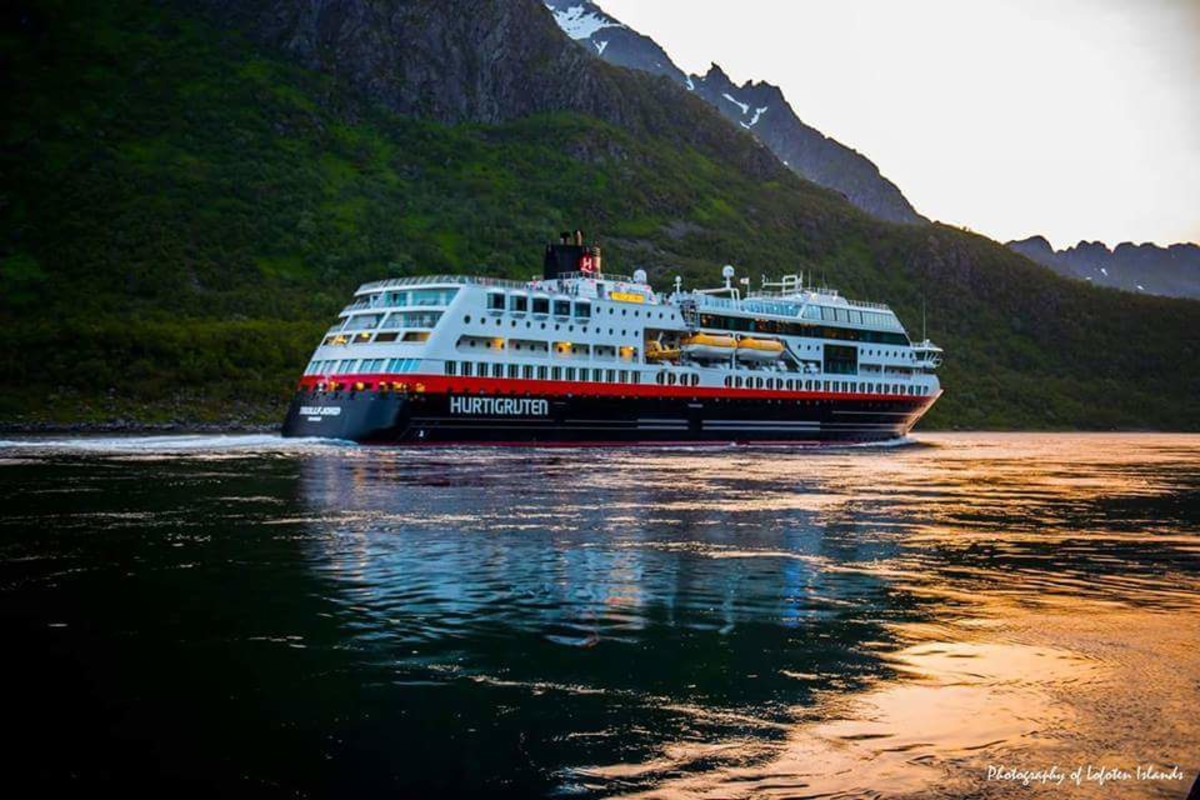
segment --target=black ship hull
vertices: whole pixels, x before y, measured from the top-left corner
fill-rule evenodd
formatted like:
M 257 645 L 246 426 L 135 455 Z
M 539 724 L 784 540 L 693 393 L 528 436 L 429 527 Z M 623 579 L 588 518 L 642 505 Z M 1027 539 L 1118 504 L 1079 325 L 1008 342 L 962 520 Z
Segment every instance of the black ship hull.
M 938 396 L 872 395 L 754 391 L 721 393 L 710 389 L 677 390 L 668 394 L 652 387 L 624 387 L 590 384 L 571 390 L 542 382 L 496 381 L 451 381 L 433 378 L 430 383 L 395 389 L 326 391 L 303 385 L 293 398 L 283 428 L 283 436 L 338 439 L 367 444 L 431 445 L 473 444 L 520 445 L 871 442 L 904 437 Z

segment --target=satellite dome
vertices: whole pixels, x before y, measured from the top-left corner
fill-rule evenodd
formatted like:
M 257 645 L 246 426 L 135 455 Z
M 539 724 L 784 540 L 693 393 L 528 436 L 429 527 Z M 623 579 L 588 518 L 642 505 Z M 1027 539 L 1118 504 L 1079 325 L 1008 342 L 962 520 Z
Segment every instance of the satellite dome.
M 636 283 L 645 284 L 647 280 L 647 272 L 643 269 L 637 269 L 633 274 L 633 279 Z
M 731 265 L 725 265 L 722 270 L 722 277 L 729 279 L 735 277 L 735 268 Z

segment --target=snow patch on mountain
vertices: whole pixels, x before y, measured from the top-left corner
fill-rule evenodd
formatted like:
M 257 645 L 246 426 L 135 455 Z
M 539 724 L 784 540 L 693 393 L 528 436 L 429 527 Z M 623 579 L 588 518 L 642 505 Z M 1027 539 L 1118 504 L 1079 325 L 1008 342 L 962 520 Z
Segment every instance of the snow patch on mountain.
M 608 44 L 608 41 L 592 41 L 597 50 L 597 55 L 602 55 L 604 51 Z
M 749 112 L 749 104 L 741 102 L 728 93 L 723 93 L 723 97 L 730 102 L 742 109 L 742 113 L 743 115 Z
M 561 10 L 555 8 L 549 4 L 545 6 L 552 12 L 559 27 L 571 38 L 575 40 L 588 39 L 598 31 L 608 28 L 623 28 L 626 26 L 609 18 L 603 17 L 588 10 L 582 5 L 574 6 Z M 603 53 L 603 47 L 597 46 Z

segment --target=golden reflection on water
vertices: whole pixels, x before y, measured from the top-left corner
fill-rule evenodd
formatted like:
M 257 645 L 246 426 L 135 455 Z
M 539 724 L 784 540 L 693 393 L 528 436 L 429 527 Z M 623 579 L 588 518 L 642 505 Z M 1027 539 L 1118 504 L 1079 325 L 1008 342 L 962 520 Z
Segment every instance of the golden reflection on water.
M 1072 797 L 1183 797 L 1195 775 L 1196 701 L 1195 645 L 1200 636 L 1196 619 L 1160 614 L 1118 613 L 1084 603 L 1054 603 L 1054 609 L 989 608 L 985 600 L 974 611 L 982 616 L 943 626 L 901 626 L 892 632 L 912 643 L 887 657 L 897 675 L 854 693 L 824 692 L 813 705 L 797 706 L 782 743 L 755 736 L 721 743 L 681 742 L 663 747 L 660 757 L 644 763 L 595 766 L 582 772 L 599 781 L 634 779 L 655 784 L 655 788 L 619 796 L 643 798 L 944 797 L 1019 796 L 1020 785 L 988 782 L 989 765 L 1029 770 L 1115 767 L 1132 771 L 1137 765 L 1182 765 L 1188 781 L 1141 782 L 1117 787 L 1090 783 L 1027 787 L 1032 792 L 1065 792 Z
M 1181 460 L 1171 448 L 1122 447 L 1122 437 L 1112 437 L 1072 458 L 1056 441 L 966 437 L 928 437 L 944 446 L 932 460 L 927 453 L 891 453 L 886 459 L 826 455 L 824 493 L 790 497 L 783 488 L 733 500 L 733 508 L 770 505 L 849 515 L 866 508 L 879 512 L 893 505 L 924 503 L 925 518 L 901 531 L 901 555 L 890 560 L 824 568 L 856 570 L 888 580 L 900 591 L 946 608 L 937 623 L 889 625 L 889 632 L 904 646 L 883 656 L 893 674 L 855 692 L 823 691 L 814 703 L 795 707 L 782 742 L 755 735 L 724 742 L 676 742 L 663 747 L 658 757 L 642 763 L 597 765 L 581 772 L 601 785 L 616 780 L 655 787 L 623 796 L 663 798 L 803 797 L 947 797 L 1064 794 L 1074 797 L 1183 797 L 1195 778 L 1200 727 L 1193 704 L 1200 698 L 1198 583 L 1195 572 L 1125 575 L 1120 568 L 1130 549 L 1149 543 L 1190 556 L 1200 551 L 1195 530 L 1171 530 L 1151 516 L 1123 519 L 1127 530 L 1112 530 L 1112 518 L 1095 519 L 1095 504 L 1163 497 L 1178 490 L 1178 484 L 1151 467 Z M 761 489 L 784 481 L 804 464 L 785 457 L 737 467 L 738 478 Z M 1092 771 L 1110 766 L 1132 772 L 1140 765 L 1183 768 L 1184 781 L 1097 782 Z M 1061 786 L 988 780 L 988 766 L 1033 770 L 1058 767 L 1067 778 Z M 1029 552 L 1029 564 L 1001 570 L 986 557 L 949 567 L 946 555 L 983 545 L 1010 557 Z M 688 467 L 699 484 L 730 469 L 710 463 Z

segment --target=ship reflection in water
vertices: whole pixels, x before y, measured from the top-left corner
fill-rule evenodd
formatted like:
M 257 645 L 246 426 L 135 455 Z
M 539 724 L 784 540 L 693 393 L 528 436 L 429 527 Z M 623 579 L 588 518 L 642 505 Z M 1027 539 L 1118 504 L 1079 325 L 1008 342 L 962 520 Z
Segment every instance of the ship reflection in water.
M 354 462 L 318 460 L 305 464 L 303 487 L 323 530 L 343 519 L 318 545 L 314 563 L 346 588 L 346 602 L 359 610 L 353 630 L 367 641 L 420 648 L 400 654 L 398 669 L 427 679 L 483 685 L 499 711 L 537 720 L 525 734 L 559 763 L 549 763 L 559 790 L 686 797 L 962 794 L 980 790 L 988 767 L 1191 765 L 1200 728 L 1188 706 L 1200 678 L 1198 596 L 1195 440 L 1132 438 L 952 437 L 893 451 L 544 453 L 467 451 L 433 465 L 421 454 L 360 453 Z M 1179 781 L 1140 785 L 1139 793 L 1180 796 Z M 1112 790 L 1084 784 L 1076 793 Z
M 95 536 L 70 538 L 72 512 L 56 504 L 54 545 L 78 558 L 93 547 L 135 572 L 190 562 L 208 574 L 189 584 L 91 579 L 91 589 L 129 594 L 135 619 L 92 613 L 89 643 L 120 636 L 188 663 L 195 700 L 157 718 L 137 709 L 156 691 L 98 684 L 96 702 L 165 726 L 224 725 L 236 732 L 165 759 L 166 781 L 203 770 L 214 789 L 267 787 L 302 793 L 656 797 L 1023 797 L 1044 792 L 1075 797 L 1183 797 L 1196 776 L 1200 674 L 1200 438 L 1176 435 L 927 435 L 897 448 L 652 450 L 396 450 L 313 446 L 268 453 L 99 459 L 80 464 L 26 459 L 22 470 L 57 470 L 80 491 L 112 492 L 121 474 L 167 470 L 178 494 L 146 493 L 90 518 L 89 525 L 138 532 L 98 545 Z M 1095 780 L 1096 770 L 1179 769 L 1179 778 Z M 998 770 L 1052 770 L 1065 774 L 1062 785 L 1029 785 Z M 175 514 L 178 524 L 154 531 L 128 514 Z M 69 563 L 34 596 L 45 603 L 64 590 Z M 4 590 L 7 610 L 38 581 L 28 577 Z M 62 644 L 85 670 L 92 655 Z M 72 602 L 57 598 L 55 615 L 70 617 Z M 181 554 L 162 543 L 174 535 L 185 543 Z M 84 762 L 72 765 L 85 783 L 92 775 Z M 25 506 L 26 521 L 49 511 Z

